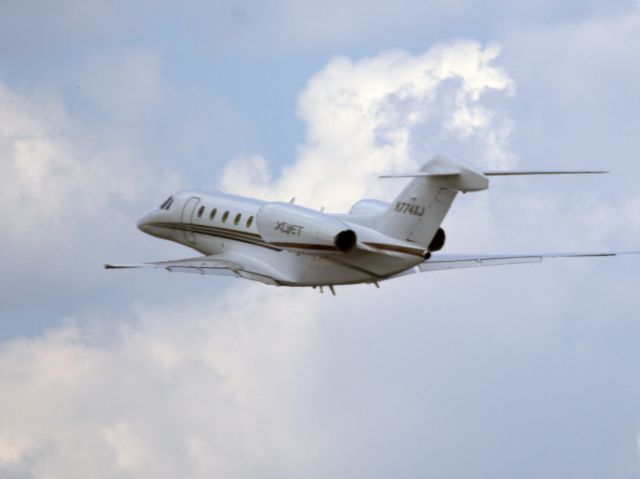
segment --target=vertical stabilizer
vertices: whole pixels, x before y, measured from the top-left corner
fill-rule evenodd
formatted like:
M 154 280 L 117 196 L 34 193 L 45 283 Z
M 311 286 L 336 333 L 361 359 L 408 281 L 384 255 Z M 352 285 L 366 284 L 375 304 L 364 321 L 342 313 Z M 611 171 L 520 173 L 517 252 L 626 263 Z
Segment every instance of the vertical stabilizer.
M 436 155 L 423 166 L 419 172 L 396 176 L 413 178 L 410 182 L 393 201 L 389 210 L 382 214 L 376 225 L 376 229 L 385 235 L 398 239 L 415 243 L 426 249 L 435 235 L 458 192 L 476 191 L 486 189 L 489 185 L 486 177 L 458 159 L 443 155 Z

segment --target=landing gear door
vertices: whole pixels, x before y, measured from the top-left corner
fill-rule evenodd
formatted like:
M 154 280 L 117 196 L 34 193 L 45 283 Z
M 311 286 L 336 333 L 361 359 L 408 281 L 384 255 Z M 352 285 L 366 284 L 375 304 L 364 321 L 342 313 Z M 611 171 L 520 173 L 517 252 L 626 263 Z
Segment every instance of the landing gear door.
M 193 219 L 195 212 L 197 206 L 201 199 L 197 197 L 190 197 L 184 205 L 182 209 L 181 216 L 181 222 L 183 226 L 183 232 L 185 240 L 188 244 L 195 244 L 195 235 L 192 229 L 193 225 Z

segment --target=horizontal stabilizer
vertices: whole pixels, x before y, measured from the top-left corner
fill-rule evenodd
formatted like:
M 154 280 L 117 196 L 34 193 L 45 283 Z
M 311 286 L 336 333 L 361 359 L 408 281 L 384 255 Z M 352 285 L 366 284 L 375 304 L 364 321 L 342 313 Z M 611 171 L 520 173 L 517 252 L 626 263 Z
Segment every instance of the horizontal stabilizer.
M 597 170 L 580 170 L 576 171 L 566 170 L 512 170 L 510 171 L 489 171 L 481 173 L 486 177 L 495 176 L 523 176 L 546 175 L 570 175 L 593 174 L 607 174 L 611 171 Z M 450 169 L 439 169 L 435 171 L 423 172 L 410 172 L 404 173 L 379 175 L 379 178 L 406 178 L 429 177 L 441 177 L 454 176 L 460 174 L 460 170 Z
M 430 177 L 434 177 L 453 176 L 457 175 L 461 173 L 459 169 L 438 168 L 431 171 L 425 172 L 412 172 L 395 174 L 391 174 L 379 175 L 379 178 L 407 178 Z
M 590 174 L 606 174 L 610 171 L 593 170 L 565 171 L 543 170 L 539 170 L 521 171 L 513 170 L 511 171 L 490 171 L 482 173 L 486 176 L 518 176 L 541 175 L 567 175 Z

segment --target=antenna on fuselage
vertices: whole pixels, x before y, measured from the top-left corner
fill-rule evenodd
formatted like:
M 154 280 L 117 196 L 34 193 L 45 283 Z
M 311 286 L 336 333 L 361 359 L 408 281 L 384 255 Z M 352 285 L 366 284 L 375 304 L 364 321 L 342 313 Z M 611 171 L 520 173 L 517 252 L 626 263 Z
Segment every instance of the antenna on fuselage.
M 289 202 L 290 204 L 294 204 L 296 199 L 295 195 L 294 197 L 291 198 Z

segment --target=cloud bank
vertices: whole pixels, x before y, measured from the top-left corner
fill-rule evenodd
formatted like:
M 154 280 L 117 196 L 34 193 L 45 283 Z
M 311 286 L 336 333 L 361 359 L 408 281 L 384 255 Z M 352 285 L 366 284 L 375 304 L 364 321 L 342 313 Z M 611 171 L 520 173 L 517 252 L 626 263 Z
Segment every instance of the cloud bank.
M 423 54 L 414 56 L 399 50 L 382 53 L 376 57 L 353 61 L 344 57 L 337 57 L 311 78 L 299 98 L 298 115 L 306 126 L 305 143 L 299 148 L 297 161 L 274 180 L 264 159 L 258 155 L 235 159 L 226 166 L 220 182 L 221 190 L 239 192 L 253 191 L 258 196 L 284 199 L 297 196 L 299 201 L 318 207 L 325 206 L 331 209 L 348 208 L 349 204 L 367 195 L 381 195 L 389 191 L 374 175 L 387 171 L 413 171 L 448 142 L 473 145 L 475 153 L 474 161 L 482 166 L 501 167 L 514 165 L 515 157 L 508 149 L 508 139 L 511 128 L 510 120 L 492 109 L 485 97 L 491 93 L 509 95 L 513 92 L 514 84 L 504 70 L 494 64 L 500 48 L 496 45 L 484 46 L 469 40 L 434 46 Z M 429 145 L 423 144 L 422 133 L 430 139 Z
M 134 197 L 137 186 L 149 173 L 145 166 L 133 161 L 130 154 L 117 148 L 95 150 L 90 137 L 92 133 L 71 120 L 56 99 L 43 95 L 30 100 L 0 84 L 0 154 L 4 181 L 12 187 L 2 189 L 0 193 L 0 212 L 7 223 L 6 233 L 23 240 L 28 237 L 26 233 L 37 225 L 46 224 L 50 235 L 60 233 L 60 228 L 69 225 L 69 218 L 90 215 L 92 210 L 104 208 L 105 203 L 113 199 L 127 201 Z M 14 214 L 23 210 L 26 214 Z M 37 216 L 28 213 L 38 212 Z
M 191 291 L 172 276 L 172 298 L 158 306 L 131 301 L 120 314 L 76 313 L 60 326 L 28 338 L 14 338 L 0 342 L 0 475 L 10 478 L 129 477 L 387 477 L 394 476 L 475 477 L 638 477 L 639 389 L 637 383 L 638 302 L 633 264 L 592 262 L 414 277 L 385 283 L 380 291 L 362 287 L 339 289 L 336 299 L 305 290 L 288 290 L 238 282 L 222 293 Z M 395 187 L 372 178 L 379 171 L 415 168 L 429 154 L 455 144 L 464 157 L 486 167 L 514 166 L 517 156 L 510 136 L 519 124 L 503 107 L 516 90 L 514 76 L 503 67 L 498 46 L 466 41 L 437 45 L 419 56 L 396 50 L 359 60 L 338 56 L 312 77 L 299 98 L 298 113 L 307 131 L 296 161 L 277 175 L 262 154 L 230 161 L 219 183 L 228 190 L 281 199 L 297 195 L 301 203 L 340 209 L 363 195 L 388 195 Z M 3 120 L 6 169 L 20 188 L 4 193 L 8 205 L 30 200 L 36 209 L 42 188 L 54 194 L 51 208 L 62 210 L 76 196 L 98 204 L 140 193 L 108 181 L 121 169 L 145 172 L 148 164 L 125 155 L 103 162 L 103 155 L 81 155 L 83 142 L 74 134 L 55 129 L 73 122 L 60 108 L 49 117 L 18 94 L 5 88 L 1 108 L 21 122 Z M 563 197 L 535 193 L 518 183 L 497 188 L 493 199 L 463 198 L 467 208 L 457 208 L 448 224 L 454 246 L 555 244 L 584 225 L 584 233 L 600 231 L 587 205 L 563 210 Z M 159 64 L 153 55 L 137 52 L 114 63 L 127 66 L 127 58 L 144 58 L 134 66 L 157 76 Z M 153 91 L 133 104 L 135 114 L 153 104 Z M 614 198 L 600 216 L 606 217 L 630 202 Z M 107 101 L 113 90 L 97 82 L 92 94 Z M 599 232 L 590 239 L 608 246 L 611 234 Z M 33 223 L 11 226 L 23 235 Z M 97 71 L 108 71 L 111 61 L 98 62 Z M 122 103 L 113 114 L 122 117 L 129 103 Z M 113 282 L 147 282 L 123 276 Z M 496 228 L 497 219 L 511 225 Z

